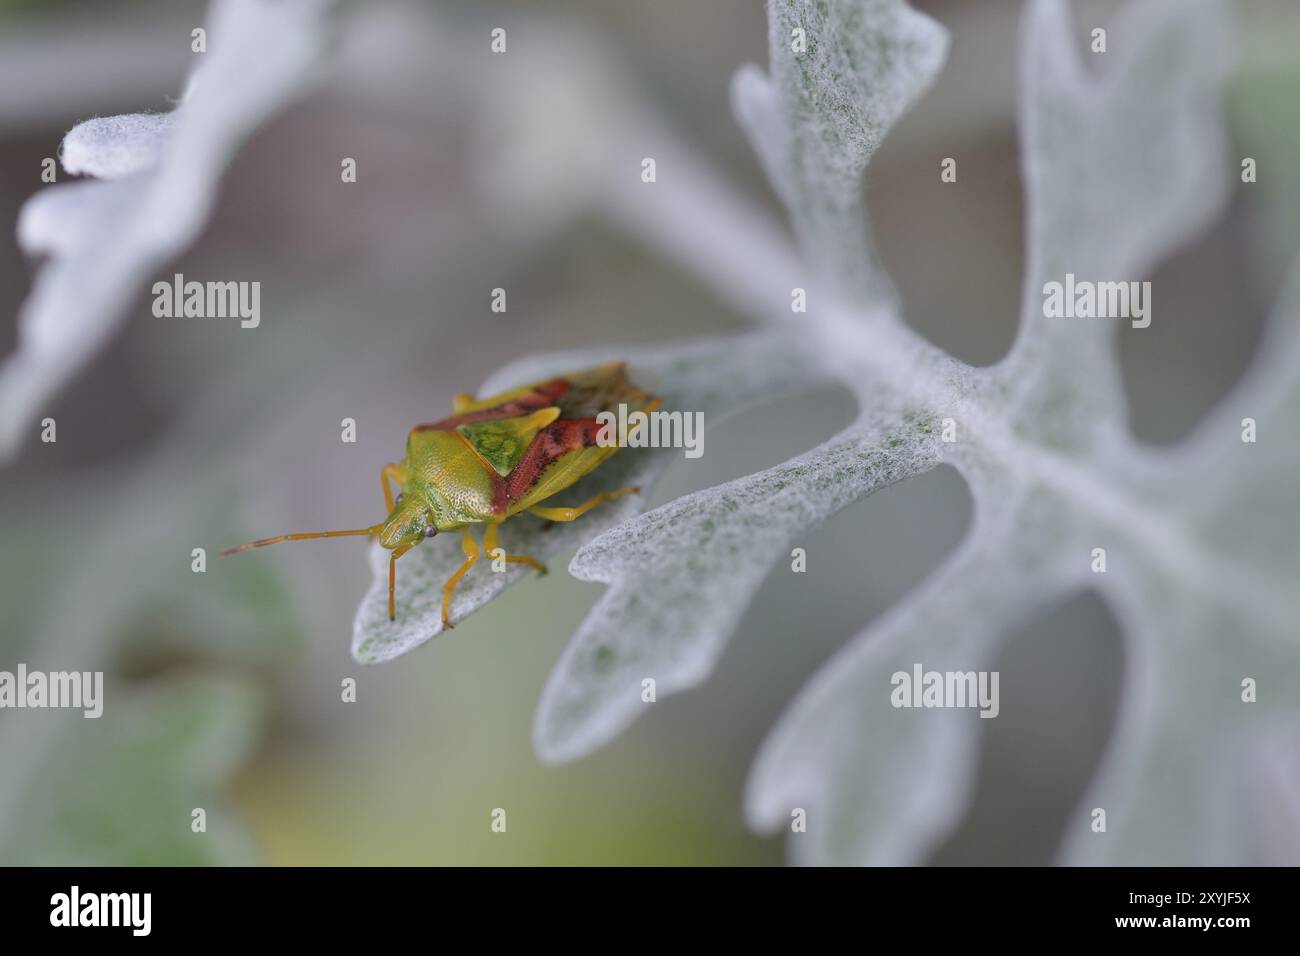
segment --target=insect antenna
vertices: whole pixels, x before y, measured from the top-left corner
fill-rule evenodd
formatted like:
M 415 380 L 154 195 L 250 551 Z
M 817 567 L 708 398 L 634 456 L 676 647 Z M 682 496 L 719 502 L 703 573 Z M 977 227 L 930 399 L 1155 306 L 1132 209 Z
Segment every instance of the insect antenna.
M 310 533 L 298 533 L 286 534 L 268 538 L 259 539 L 222 550 L 219 555 L 227 556 L 239 553 L 250 549 L 258 548 L 286 541 L 290 541 L 347 536 L 370 536 L 378 534 L 383 529 L 383 523 L 362 529 L 340 530 Z

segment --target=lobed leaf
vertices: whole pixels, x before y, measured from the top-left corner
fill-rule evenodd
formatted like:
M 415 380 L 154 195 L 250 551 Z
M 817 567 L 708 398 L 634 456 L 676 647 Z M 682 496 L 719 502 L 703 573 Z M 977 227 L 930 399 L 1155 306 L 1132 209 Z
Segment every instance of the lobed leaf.
M 1127 435 L 1113 344 L 1114 326 L 1100 319 L 1046 319 L 1038 297 L 1044 281 L 1070 271 L 1086 279 L 1135 279 L 1223 208 L 1229 179 L 1213 105 L 1224 71 L 1222 5 L 1157 1 L 1130 5 L 1110 35 L 1121 39 L 1110 71 L 1100 79 L 1087 78 L 1075 55 L 1064 2 L 1035 0 L 1024 13 L 1022 127 L 1030 226 L 1022 335 L 1008 361 L 969 379 L 956 419 L 963 438 L 941 449 L 970 482 L 976 505 L 974 526 L 964 547 L 915 594 L 854 640 L 813 679 L 765 742 L 750 780 L 747 804 L 752 822 L 763 830 L 783 826 L 795 806 L 808 810 L 808 832 L 793 839 L 800 862 L 901 863 L 921 859 L 960 820 L 973 773 L 976 715 L 969 710 L 909 711 L 888 705 L 889 675 L 921 661 L 927 669 L 963 671 L 986 669 L 1006 632 L 1049 605 L 1095 586 L 1113 606 L 1129 641 L 1129 664 L 1119 722 L 1102 770 L 1067 827 L 1063 860 L 1078 863 L 1247 863 L 1266 845 L 1275 859 L 1300 855 L 1293 822 L 1282 812 L 1263 819 L 1260 762 L 1300 717 L 1300 665 L 1291 624 L 1300 608 L 1284 580 L 1297 572 L 1295 488 L 1279 478 L 1297 467 L 1293 442 L 1272 440 L 1257 448 L 1241 441 L 1239 418 L 1248 407 L 1274 438 L 1300 410 L 1297 295 L 1274 321 L 1273 340 L 1243 388 L 1185 447 L 1162 453 L 1139 446 Z M 1267 705 L 1242 703 L 1241 679 L 1263 673 L 1276 695 Z M 1107 550 L 1108 573 L 1090 574 L 1089 559 L 1098 545 Z M 1091 831 L 1093 806 L 1111 814 L 1108 833 Z
M 90 120 L 73 129 L 65 138 L 62 155 L 66 171 L 107 177 L 101 182 L 49 185 L 28 202 L 19 232 L 29 253 L 49 254 L 19 315 L 17 350 L 0 362 L 0 461 L 14 457 L 37 411 L 102 348 L 123 320 L 134 297 L 159 266 L 194 241 L 207 218 L 223 172 L 245 138 L 273 113 L 305 89 L 324 46 L 327 0 L 215 0 L 209 18 L 209 49 L 190 79 L 181 104 L 170 115 L 140 114 Z
M 938 430 L 892 407 L 883 406 L 825 444 L 780 466 L 681 498 L 603 533 L 578 551 L 569 569 L 577 578 L 611 584 L 585 620 L 550 677 L 541 699 L 533 737 L 540 758 L 554 762 L 579 758 L 609 741 L 644 711 L 642 680 L 653 678 L 658 696 L 692 688 L 706 680 L 762 581 L 800 533 L 869 493 L 934 466 L 938 460 Z
M 750 65 L 737 73 L 732 90 L 734 110 L 770 180 L 791 217 L 805 258 L 844 292 L 866 301 L 892 298 L 893 292 L 866 236 L 861 175 L 889 129 L 907 111 L 936 77 L 947 54 L 948 33 L 932 19 L 913 10 L 904 0 L 768 0 L 770 75 Z

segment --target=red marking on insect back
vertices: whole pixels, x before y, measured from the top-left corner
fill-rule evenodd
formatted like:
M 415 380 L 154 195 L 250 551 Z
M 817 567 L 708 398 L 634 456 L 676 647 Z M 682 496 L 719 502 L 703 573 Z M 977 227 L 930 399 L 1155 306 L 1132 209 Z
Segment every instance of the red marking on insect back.
M 523 497 L 538 480 L 547 467 L 568 452 L 595 445 L 601 424 L 594 418 L 557 420 L 537 434 L 514 469 L 496 485 L 493 503 L 494 513 L 505 513 L 511 504 Z
M 437 422 L 420 424 L 414 427 L 413 431 L 436 430 L 453 430 L 459 425 L 517 417 L 554 405 L 571 387 L 566 379 L 555 379 L 538 386 L 531 391 L 494 407 L 447 418 Z

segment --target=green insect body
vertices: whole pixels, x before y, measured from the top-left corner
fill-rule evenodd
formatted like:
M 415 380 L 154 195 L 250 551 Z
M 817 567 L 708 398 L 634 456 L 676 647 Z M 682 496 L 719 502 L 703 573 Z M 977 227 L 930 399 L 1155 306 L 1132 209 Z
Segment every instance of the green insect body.
M 602 412 L 616 413 L 621 404 L 628 413 L 654 411 L 662 400 L 629 382 L 624 363 L 612 363 L 538 382 L 485 400 L 457 395 L 450 418 L 415 426 L 409 433 L 404 461 L 383 466 L 381 477 L 388 516 L 384 522 L 364 529 L 282 535 L 250 542 L 221 552 L 231 554 L 288 540 L 357 535 L 377 536 L 382 546 L 390 550 L 389 617 L 395 619 L 395 561 L 425 538 L 447 531 L 460 530 L 466 560 L 445 584 L 442 606 L 443 626 L 451 627 L 449 612 L 454 589 L 480 555 L 470 527 L 484 525 L 484 548 L 489 554 L 497 548 L 499 525 L 524 511 L 552 521 L 570 521 L 599 504 L 639 490 L 630 487 L 604 492 L 579 505 L 565 508 L 547 507 L 542 503 L 593 471 L 619 449 L 616 442 L 599 441 L 603 427 L 596 417 Z M 545 567 L 529 556 L 506 555 L 505 561 L 525 564 L 545 573 Z M 389 482 L 400 488 L 395 499 Z

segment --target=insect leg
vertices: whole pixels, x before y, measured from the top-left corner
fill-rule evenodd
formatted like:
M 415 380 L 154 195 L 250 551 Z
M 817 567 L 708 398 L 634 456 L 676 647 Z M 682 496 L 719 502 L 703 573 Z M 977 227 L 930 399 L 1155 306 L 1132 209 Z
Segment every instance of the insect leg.
M 491 558 L 492 553 L 499 545 L 499 523 L 490 523 L 486 528 L 484 538 L 484 551 Z M 517 563 L 524 564 L 537 570 L 541 576 L 548 573 L 545 565 L 530 556 L 505 554 L 504 559 L 507 563 Z
M 589 510 L 604 502 L 615 500 L 628 494 L 639 493 L 639 488 L 631 486 L 600 493 L 580 505 L 572 507 L 532 507 L 528 509 L 530 513 L 550 521 L 567 522 L 574 520 Z
M 394 500 L 389 485 L 390 479 L 398 484 L 399 488 L 404 487 L 407 475 L 405 465 L 396 463 L 390 463 L 385 465 L 381 471 L 381 480 L 387 511 L 391 513 L 394 506 Z
M 390 556 L 389 589 L 388 603 L 389 619 L 391 621 L 395 620 L 395 565 L 397 560 L 414 546 L 410 544 L 406 544 L 394 549 Z
M 479 548 L 468 527 L 464 527 L 462 531 L 462 547 L 466 560 L 444 585 L 444 592 L 442 604 L 442 622 L 445 629 L 454 627 L 450 620 L 450 605 L 456 587 L 462 578 L 477 561 L 480 555 Z

